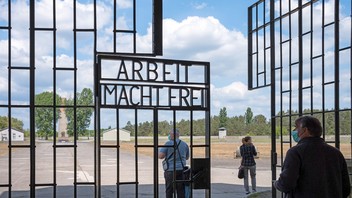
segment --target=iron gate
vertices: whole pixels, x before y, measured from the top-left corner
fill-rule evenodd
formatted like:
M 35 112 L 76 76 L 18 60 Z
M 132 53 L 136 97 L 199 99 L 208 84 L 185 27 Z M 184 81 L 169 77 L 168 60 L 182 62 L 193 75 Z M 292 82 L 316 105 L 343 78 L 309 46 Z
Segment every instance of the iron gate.
M 120 156 L 121 141 L 117 135 L 112 143 L 106 140 L 103 144 L 97 136 L 96 146 L 99 157 L 104 150 L 112 150 L 116 151 L 117 166 L 115 172 L 117 196 L 123 191 L 124 186 L 131 195 L 134 188 L 136 197 L 140 192 L 145 195 L 148 191 L 151 197 L 164 197 L 165 191 L 160 189 L 159 183 L 163 183 L 163 176 L 159 177 L 160 170 L 158 156 L 158 151 L 163 145 L 166 140 L 161 137 L 165 133 L 159 125 L 166 120 L 171 120 L 171 128 L 178 128 L 184 141 L 188 142 L 191 149 L 190 160 L 190 165 L 193 169 L 192 174 L 193 179 L 185 182 L 191 182 L 194 189 L 206 189 L 203 192 L 205 197 L 210 197 L 210 78 L 210 66 L 208 62 L 201 62 L 126 56 L 122 56 L 99 54 L 95 72 L 96 78 L 97 125 L 96 131 L 100 134 L 101 113 L 105 110 L 114 110 L 117 130 L 126 114 L 133 115 L 134 127 L 134 163 L 130 164 L 135 170 L 133 177 L 128 180 L 121 179 L 120 174 L 129 170 L 118 165 L 125 164 Z M 147 177 L 139 164 L 139 156 L 142 149 L 149 150 L 153 157 L 152 165 L 154 170 L 150 170 L 153 174 L 149 176 L 153 185 L 148 189 L 140 190 L 143 183 L 140 178 Z M 142 120 L 149 120 L 152 124 L 153 137 L 150 142 L 140 142 L 142 129 L 136 125 Z M 97 160 L 96 179 L 98 183 L 97 197 L 101 197 L 102 167 L 101 158 Z M 203 118 L 201 138 L 195 134 L 197 130 L 194 121 L 198 118 Z M 180 122 L 184 122 L 188 120 L 187 128 L 181 129 Z M 198 178 L 196 175 L 203 175 Z M 176 149 L 176 143 L 173 148 Z
M 159 163 L 156 157 L 157 151 L 163 144 L 165 131 L 161 132 L 159 123 L 168 119 L 174 127 L 178 127 L 178 122 L 189 120 L 184 137 L 191 147 L 191 164 L 200 158 L 210 161 L 210 132 L 209 63 L 188 61 L 147 59 L 140 57 L 162 55 L 162 0 L 133 0 L 130 5 L 117 0 L 109 1 L 98 0 L 86 1 L 75 0 L 71 1 L 42 0 L 18 1 L 7 0 L 0 3 L 0 87 L 0 116 L 7 119 L 6 123 L 7 131 L 6 141 L 0 141 L 0 160 L 0 189 L 1 197 L 23 196 L 28 197 L 75 197 L 86 196 L 91 197 L 114 196 L 118 197 L 126 192 L 135 197 L 147 192 L 151 196 L 164 195 L 161 191 L 163 178 L 159 176 Z M 117 61 L 118 57 L 134 62 L 149 61 L 165 65 L 169 64 L 174 66 L 174 75 L 186 74 L 188 77 L 180 77 L 177 83 L 168 80 L 156 82 L 152 80 L 135 82 L 120 78 L 111 84 L 111 79 L 105 76 L 101 67 L 105 61 Z M 121 83 L 133 93 L 141 89 L 160 90 L 160 97 L 164 97 L 163 88 L 179 90 L 180 98 L 170 97 L 170 103 L 162 103 L 165 98 L 161 98 L 156 102 L 144 95 L 140 103 L 136 102 L 134 93 L 127 99 L 128 91 L 122 93 L 121 103 L 109 103 L 111 94 L 116 92 Z M 127 143 L 120 139 L 120 129 L 127 120 L 133 126 L 131 141 Z M 153 123 L 151 139 L 142 137 L 138 125 L 143 121 Z M 139 34 L 147 29 L 149 23 L 152 32 L 147 39 L 152 41 L 150 46 L 146 47 L 137 42 Z M 200 139 L 194 139 L 193 122 L 197 119 L 203 120 Z M 107 141 L 103 140 L 106 129 L 116 129 L 115 139 Z M 135 74 L 142 79 L 150 74 L 140 74 L 136 69 Z M 206 197 L 210 197 L 210 187 L 203 191 Z M 20 135 L 24 133 L 24 141 L 17 141 Z M 132 148 L 130 153 L 123 151 Z M 121 156 L 128 156 L 129 161 Z M 121 75 L 131 74 L 127 71 Z M 141 166 L 142 162 L 149 166 Z M 183 63 L 185 66 L 175 66 Z
M 273 181 L 277 179 L 277 171 L 282 166 L 286 150 L 292 146 L 291 133 L 294 127 L 294 121 L 298 116 L 307 115 L 312 115 L 319 118 L 324 128 L 323 135 L 324 140 L 340 149 L 349 163 L 351 159 L 351 132 L 352 84 L 351 80 L 352 72 L 352 55 L 351 44 L 352 40 L 351 21 L 352 6 L 350 1 L 337 0 L 325 1 L 313 0 L 309 1 L 295 0 L 261 0 L 248 8 L 248 85 L 251 90 L 269 86 L 271 90 L 272 160 L 271 164 Z M 273 187 L 273 197 L 276 197 L 276 191 Z

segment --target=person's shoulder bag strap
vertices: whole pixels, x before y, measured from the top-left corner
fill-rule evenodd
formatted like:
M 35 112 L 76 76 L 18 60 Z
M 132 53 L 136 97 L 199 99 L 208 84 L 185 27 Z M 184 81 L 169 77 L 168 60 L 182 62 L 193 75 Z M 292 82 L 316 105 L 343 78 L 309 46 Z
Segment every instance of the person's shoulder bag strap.
M 177 148 L 181 162 L 181 164 L 184 170 L 185 165 L 184 167 L 182 159 L 180 152 L 178 148 L 178 145 Z M 178 144 L 179 145 L 180 144 L 182 140 L 180 140 Z
M 168 161 L 172 156 L 174 153 L 173 151 L 173 153 L 168 156 L 168 157 L 163 160 L 167 161 L 165 162 L 168 163 Z M 177 145 L 176 149 L 178 150 L 178 147 L 181 141 L 181 139 Z

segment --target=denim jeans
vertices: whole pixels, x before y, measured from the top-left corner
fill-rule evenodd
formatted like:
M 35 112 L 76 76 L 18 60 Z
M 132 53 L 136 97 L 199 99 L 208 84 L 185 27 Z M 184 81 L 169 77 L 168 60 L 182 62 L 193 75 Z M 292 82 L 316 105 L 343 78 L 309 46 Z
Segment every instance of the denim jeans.
M 249 189 L 249 178 L 248 171 L 250 172 L 252 188 L 253 191 L 256 191 L 256 165 L 252 166 L 244 166 L 244 187 L 246 192 L 250 192 Z
M 173 184 L 173 176 L 174 172 L 172 171 L 165 171 L 164 174 L 165 182 L 166 194 L 166 198 L 173 198 L 174 187 Z M 176 185 L 177 198 L 183 198 L 185 197 L 184 188 L 184 184 L 181 182 L 177 182 Z M 176 179 L 179 180 L 183 180 L 183 170 L 177 170 L 176 173 Z

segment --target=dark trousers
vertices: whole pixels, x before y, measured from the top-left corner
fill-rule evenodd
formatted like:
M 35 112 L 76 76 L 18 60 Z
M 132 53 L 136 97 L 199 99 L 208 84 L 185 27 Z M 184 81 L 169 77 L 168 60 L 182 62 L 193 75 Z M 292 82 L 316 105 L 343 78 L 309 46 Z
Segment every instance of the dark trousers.
M 173 176 L 174 172 L 172 171 L 165 171 L 164 173 L 166 192 L 166 198 L 173 198 L 174 186 L 173 180 Z M 177 182 L 176 185 L 177 198 L 183 198 L 185 197 L 184 192 L 184 186 L 182 182 Z M 176 173 L 176 179 L 179 180 L 183 180 L 183 170 L 177 170 Z

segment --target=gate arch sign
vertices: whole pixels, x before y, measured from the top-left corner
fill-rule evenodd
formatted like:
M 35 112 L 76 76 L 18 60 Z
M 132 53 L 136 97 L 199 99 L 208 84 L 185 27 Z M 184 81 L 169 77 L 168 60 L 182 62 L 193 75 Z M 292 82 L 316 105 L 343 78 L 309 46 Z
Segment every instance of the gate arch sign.
M 106 150 L 113 150 L 117 152 L 117 164 L 123 164 L 125 160 L 120 155 L 120 150 L 121 142 L 118 135 L 112 146 L 102 142 L 99 137 L 102 133 L 100 124 L 102 115 L 107 109 L 116 113 L 114 126 L 119 127 L 126 114 L 133 114 L 135 119 L 133 124 L 138 125 L 138 120 L 144 119 L 142 113 L 143 111 L 150 112 L 150 119 L 154 126 L 152 138 L 153 144 L 138 144 L 139 135 L 137 126 L 134 137 L 135 143 L 135 155 L 134 163 L 130 164 L 135 170 L 135 178 L 123 182 L 118 176 L 124 172 L 117 165 L 116 176 L 116 194 L 118 195 L 124 192 L 120 188 L 129 186 L 134 188 L 136 197 L 141 193 L 139 181 L 142 176 L 138 175 L 139 166 L 138 153 L 139 149 L 149 148 L 153 154 L 153 160 L 152 164 L 153 168 L 153 196 L 158 198 L 159 194 L 164 194 L 164 190 L 159 190 L 159 174 L 162 169 L 157 157 L 159 148 L 164 146 L 163 145 L 159 129 L 159 122 L 167 119 L 171 120 L 173 127 L 177 128 L 176 123 L 180 116 L 186 112 L 187 115 L 185 119 L 190 121 L 189 134 L 182 137 L 185 141 L 189 143 L 191 153 L 190 158 L 190 164 L 193 169 L 194 179 L 187 181 L 193 183 L 193 189 L 205 189 L 205 197 L 210 197 L 210 78 L 210 62 L 163 59 L 144 57 L 98 54 L 95 70 L 96 124 L 96 151 L 97 155 L 96 166 L 96 179 L 97 184 L 96 195 L 98 197 L 102 196 L 101 184 L 105 180 L 101 175 L 104 171 L 102 165 L 102 153 Z M 201 114 L 204 119 L 204 142 L 200 143 L 194 140 L 193 129 L 193 121 L 197 114 Z M 199 158 L 193 157 L 195 149 L 203 149 L 203 158 Z M 164 117 L 168 113 L 171 117 Z

